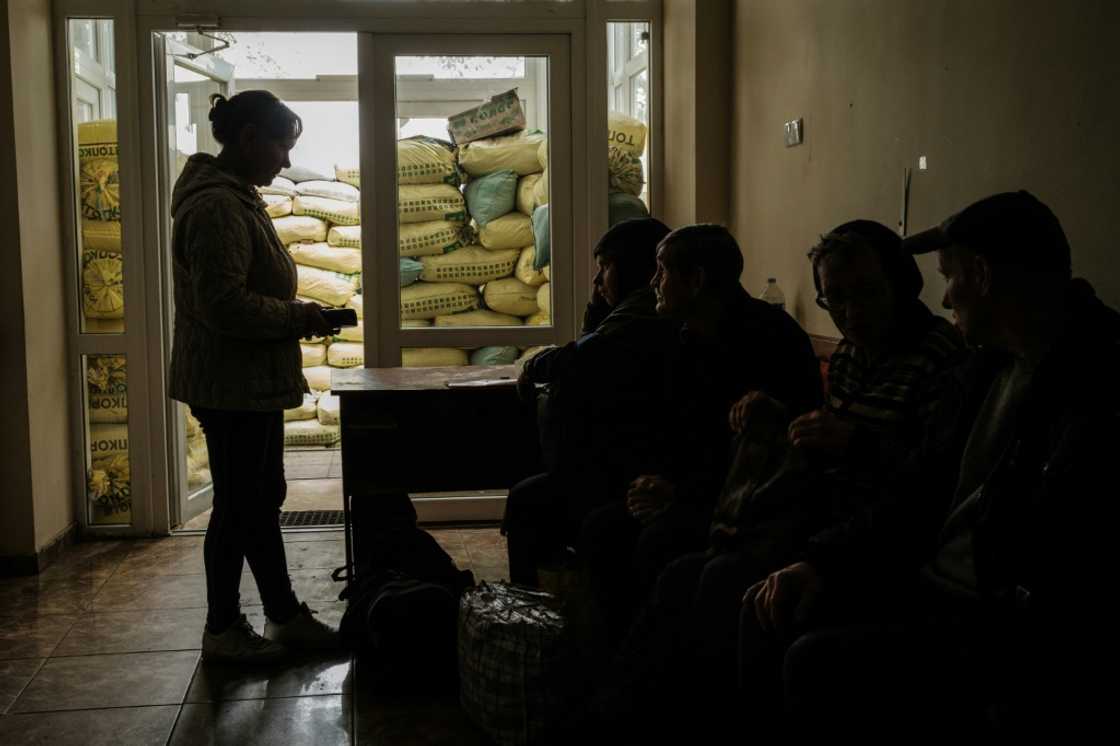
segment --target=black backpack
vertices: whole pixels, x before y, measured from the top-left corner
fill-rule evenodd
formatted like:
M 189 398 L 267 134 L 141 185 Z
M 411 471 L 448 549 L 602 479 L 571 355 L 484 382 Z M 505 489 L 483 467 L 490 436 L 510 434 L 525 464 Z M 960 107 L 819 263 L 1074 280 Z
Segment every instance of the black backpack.
M 474 585 L 473 573 L 460 569 L 430 534 L 414 526 L 399 526 L 377 532 L 369 543 L 369 552 L 357 569 L 356 576 L 339 597 L 349 603 L 340 625 L 340 634 L 347 645 L 360 654 L 369 671 L 375 691 L 450 692 L 457 688 L 457 626 L 459 599 L 464 590 Z

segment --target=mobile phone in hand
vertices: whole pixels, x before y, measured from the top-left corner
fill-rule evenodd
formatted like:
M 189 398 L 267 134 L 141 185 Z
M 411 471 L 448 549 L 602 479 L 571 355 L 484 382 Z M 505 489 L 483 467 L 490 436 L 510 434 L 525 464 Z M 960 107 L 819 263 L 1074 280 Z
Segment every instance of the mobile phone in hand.
M 358 320 L 356 310 L 349 308 L 334 308 L 330 309 L 322 309 L 321 313 L 324 318 L 332 328 L 353 327 L 358 326 Z

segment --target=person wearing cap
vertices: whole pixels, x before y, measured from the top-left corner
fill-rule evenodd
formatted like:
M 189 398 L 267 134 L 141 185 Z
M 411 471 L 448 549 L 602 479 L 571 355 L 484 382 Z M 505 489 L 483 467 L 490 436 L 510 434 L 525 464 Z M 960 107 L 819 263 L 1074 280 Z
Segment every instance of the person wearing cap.
M 742 286 L 743 256 L 739 245 L 725 226 L 701 224 L 678 228 L 663 239 L 657 251 L 657 273 L 650 284 L 656 291 L 658 314 L 681 323 L 679 348 L 673 370 L 673 407 L 660 414 L 660 427 L 674 435 L 673 446 L 665 459 L 640 474 L 628 488 L 625 503 L 610 503 L 589 516 L 580 534 L 579 551 L 589 572 L 592 590 L 605 617 L 609 641 L 617 644 L 665 566 L 679 557 L 705 548 L 714 506 L 727 473 L 732 439 L 729 416 L 732 405 L 749 391 L 763 391 L 786 404 L 793 415 L 800 415 L 822 404 L 820 368 L 808 336 L 787 312 L 750 296 Z
M 668 367 L 676 343 L 677 325 L 656 314 L 654 293 L 648 285 L 656 269 L 655 248 L 670 229 L 654 218 L 634 218 L 615 224 L 603 235 L 593 253 L 598 268 L 580 339 L 542 352 L 527 361 L 519 378 L 519 388 L 535 393 L 536 385 L 544 385 L 549 393 L 540 412 L 545 472 L 516 484 L 508 497 L 502 531 L 506 535 L 511 581 L 535 587 L 538 567 L 561 557 L 566 546 L 574 542 L 580 523 L 591 509 L 613 499 L 621 500 L 627 484 L 643 470 L 663 459 L 663 428 L 657 427 L 656 414 L 667 405 Z
M 719 707 L 718 701 L 735 693 L 739 606 L 744 591 L 752 584 L 799 556 L 809 535 L 846 520 L 873 487 L 918 445 L 938 400 L 940 381 L 964 353 L 963 339 L 951 323 L 935 315 L 918 299 L 924 282 L 913 255 L 903 251 L 901 238 L 886 226 L 870 220 L 854 220 L 828 231 L 808 253 L 819 306 L 827 310 L 844 337 L 831 358 L 827 404 L 792 421 L 785 405 L 760 390 L 747 394 L 731 410 L 731 427 L 737 434 L 734 459 L 710 529 L 708 550 L 687 555 L 669 564 L 627 636 L 627 645 L 608 678 L 622 678 L 606 684 L 598 706 L 619 716 L 633 712 L 635 695 L 662 708 L 686 695 L 697 698 L 696 710 Z
M 1100 488 L 1112 481 L 1120 398 L 1120 315 L 1097 298 L 1089 282 L 1072 278 L 1069 244 L 1056 216 L 1034 196 L 1022 191 L 994 195 L 972 204 L 937 227 L 907 239 L 903 246 L 914 253 L 936 251 L 946 286 L 943 302 L 973 351 L 955 372 L 921 448 L 884 493 L 847 523 L 812 539 L 804 558 L 751 587 L 744 596 L 740 652 L 745 701 L 753 711 L 789 711 L 787 724 L 805 732 L 884 734 L 903 741 L 919 731 L 948 735 L 993 729 L 1043 737 L 1078 733 L 1096 714 L 1090 664 L 1112 670 L 1102 655 L 1108 643 L 1092 633 L 1110 584 L 1103 573 L 1112 506 Z

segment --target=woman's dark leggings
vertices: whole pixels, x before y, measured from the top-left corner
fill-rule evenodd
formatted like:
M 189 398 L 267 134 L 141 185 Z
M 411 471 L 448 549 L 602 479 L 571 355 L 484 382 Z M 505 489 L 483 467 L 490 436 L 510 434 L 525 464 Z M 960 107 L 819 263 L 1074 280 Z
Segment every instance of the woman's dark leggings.
M 192 407 L 192 413 L 199 421 L 206 437 L 213 483 L 213 507 L 204 543 L 208 606 L 207 625 L 212 632 L 223 631 L 236 621 L 240 614 L 239 588 L 244 561 L 248 562 L 258 586 L 265 613 L 271 620 L 286 621 L 298 611 L 299 605 L 291 586 L 279 522 L 280 509 L 286 495 L 283 460 L 283 411 L 266 412 L 215 410 Z

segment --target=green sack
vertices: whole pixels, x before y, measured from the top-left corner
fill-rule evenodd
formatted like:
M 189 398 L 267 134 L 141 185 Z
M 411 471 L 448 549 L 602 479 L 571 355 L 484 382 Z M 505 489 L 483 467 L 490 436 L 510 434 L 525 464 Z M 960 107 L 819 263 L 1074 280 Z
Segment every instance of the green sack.
M 550 231 L 549 204 L 544 204 L 534 210 L 532 219 L 534 234 L 534 245 L 535 249 L 533 265 L 534 269 L 538 271 L 550 263 Z
M 651 216 L 643 201 L 635 196 L 621 192 L 609 193 L 608 200 L 608 218 L 610 227 L 627 219 L 644 218 Z
M 403 287 L 410 285 L 418 280 L 423 270 L 423 264 L 420 262 L 411 258 L 401 257 L 399 261 L 400 281 L 400 286 Z
M 512 211 L 516 203 L 518 174 L 511 170 L 502 170 L 471 180 L 465 188 L 465 196 L 468 210 L 472 218 L 481 226 Z
M 513 364 L 519 356 L 519 351 L 517 347 L 503 346 L 488 346 L 474 350 L 470 355 L 470 365 L 506 365 Z

